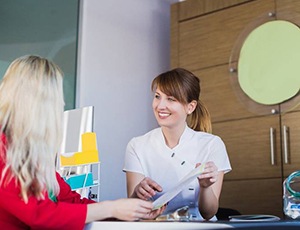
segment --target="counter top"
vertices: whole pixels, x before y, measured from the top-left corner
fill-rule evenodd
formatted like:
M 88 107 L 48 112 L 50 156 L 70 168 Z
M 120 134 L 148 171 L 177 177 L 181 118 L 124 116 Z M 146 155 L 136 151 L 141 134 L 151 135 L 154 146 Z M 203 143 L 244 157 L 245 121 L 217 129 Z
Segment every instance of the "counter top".
M 226 229 L 259 230 L 293 230 L 300 229 L 300 221 L 268 221 L 264 222 L 260 221 L 238 222 L 225 221 L 219 222 L 220 221 L 214 222 L 171 222 L 149 221 L 138 221 L 134 222 L 118 221 L 98 221 L 86 225 L 84 230 L 95 230 L 99 229 L 104 230 L 109 229 L 128 230 L 169 230 L 173 229 L 196 230 L 206 229 L 209 230 Z

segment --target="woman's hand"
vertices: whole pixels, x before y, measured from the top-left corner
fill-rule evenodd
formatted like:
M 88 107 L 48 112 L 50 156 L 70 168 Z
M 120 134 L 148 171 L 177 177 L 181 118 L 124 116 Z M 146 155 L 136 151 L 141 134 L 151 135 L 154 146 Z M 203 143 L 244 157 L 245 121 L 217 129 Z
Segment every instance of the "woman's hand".
M 110 201 L 104 201 L 97 203 L 88 204 L 87 209 L 86 223 L 98 220 L 102 220 L 110 218 L 115 218 L 121 220 L 130 221 L 134 221 L 142 219 L 155 219 L 159 215 L 165 210 L 165 205 L 161 208 L 156 210 L 152 210 L 153 206 L 152 202 L 143 200 L 136 198 L 124 198 L 126 199 L 121 199 Z
M 142 219 L 154 219 L 156 218 L 163 213 L 167 206 L 168 205 L 165 205 L 160 208 L 152 211 L 147 215 Z
M 198 176 L 198 180 L 201 188 L 206 188 L 210 186 L 216 182 L 218 178 L 218 169 L 214 163 L 214 162 L 210 162 L 212 161 L 206 163 L 204 170 L 202 174 Z M 200 164 L 201 166 L 201 163 L 197 163 L 196 166 L 197 168 Z
M 112 213 L 112 216 L 118 219 L 123 220 L 128 220 L 130 221 L 144 219 L 154 219 L 159 215 L 165 210 L 163 208 L 156 210 L 152 210 L 153 206 L 152 202 L 146 201 L 139 199 L 133 198 L 131 198 L 127 199 L 120 199 L 112 202 L 116 203 L 112 205 L 115 207 Z
M 160 192 L 162 191 L 162 187 L 154 181 L 151 179 L 147 177 L 146 177 L 135 187 L 134 192 L 136 195 L 136 197 L 144 200 L 148 200 L 152 198 L 156 193 L 156 192 Z

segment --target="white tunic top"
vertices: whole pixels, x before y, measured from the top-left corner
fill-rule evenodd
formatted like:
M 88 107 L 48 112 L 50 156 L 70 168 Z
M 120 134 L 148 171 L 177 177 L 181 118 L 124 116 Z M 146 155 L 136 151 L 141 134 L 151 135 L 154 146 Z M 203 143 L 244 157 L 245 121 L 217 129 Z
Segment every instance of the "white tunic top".
M 208 133 L 195 131 L 186 126 L 177 146 L 172 149 L 167 146 L 162 132 L 161 128 L 154 129 L 142 136 L 136 137 L 129 142 L 127 146 L 125 158 L 124 171 L 139 173 L 155 181 L 163 188 L 163 192 L 155 194 L 154 200 L 173 187 L 187 174 L 194 169 L 197 163 L 204 163 L 209 161 L 213 161 L 217 167 L 219 171 L 227 172 L 231 170 L 230 164 L 225 146 L 222 140 L 217 136 Z M 168 203 L 165 214 L 187 205 L 192 209 L 197 210 L 197 213 L 189 213 L 196 219 L 202 219 L 197 208 L 192 208 L 198 206 L 199 184 L 196 178 L 191 184 Z

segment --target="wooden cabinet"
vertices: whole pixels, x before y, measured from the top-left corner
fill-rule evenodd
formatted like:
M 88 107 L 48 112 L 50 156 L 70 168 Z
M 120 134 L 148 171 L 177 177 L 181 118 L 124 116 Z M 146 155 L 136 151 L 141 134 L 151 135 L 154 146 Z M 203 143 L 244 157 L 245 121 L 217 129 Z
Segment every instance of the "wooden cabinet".
M 201 92 L 200 99 L 205 103 L 209 110 L 211 114 L 213 123 L 238 119 L 253 117 L 257 116 L 257 113 L 264 115 L 268 115 L 272 114 L 272 111 L 279 111 L 279 105 L 271 106 L 261 106 L 246 98 L 246 96 L 240 97 L 240 92 L 236 91 L 236 82 L 231 82 L 231 75 L 228 69 L 228 64 L 223 65 L 219 65 L 214 67 L 210 67 L 203 69 L 193 71 L 200 79 L 201 88 Z
M 229 154 L 231 165 L 233 169 L 226 177 L 227 180 L 255 179 L 274 178 L 281 178 L 280 130 L 279 119 L 279 115 L 259 117 L 216 123 L 213 124 L 213 133 L 221 137 L 226 144 L 226 147 Z M 271 148 L 273 149 L 274 156 L 271 156 Z
M 171 6 L 171 66 L 187 68 L 199 76 L 201 84 L 201 94 L 200 99 L 207 105 L 212 117 L 213 133 L 221 137 L 225 142 L 233 170 L 225 176 L 220 202 L 220 206 L 239 210 L 243 214 L 271 214 L 283 217 L 282 206 L 282 182 L 293 171 L 300 170 L 300 106 L 295 106 L 299 100 L 299 95 L 291 100 L 282 104 L 266 106 L 253 102 L 242 92 L 238 90 L 238 83 L 232 79 L 232 75 L 229 71 L 230 64 L 237 62 L 236 56 L 232 56 L 233 48 L 239 40 L 240 35 L 244 33 L 244 29 L 256 20 L 267 16 L 274 12 L 276 16 L 272 20 L 282 19 L 289 20 L 294 19 L 296 23 L 300 25 L 300 2 L 295 0 L 254 0 L 250 1 L 240 0 L 187 0 Z
M 228 174 L 225 177 L 220 205 L 226 207 L 231 207 L 236 209 L 243 213 L 265 213 L 282 216 L 282 183 L 285 178 L 293 172 L 300 169 L 300 112 L 292 112 L 282 115 L 275 115 L 238 120 L 226 122 L 214 123 L 213 129 L 216 134 L 222 137 L 226 144 L 233 170 Z M 271 153 L 273 154 L 273 161 Z
M 269 178 L 267 179 L 260 179 L 238 180 L 228 180 L 224 181 L 221 196 L 220 207 L 229 207 L 238 210 L 243 214 L 270 214 L 282 217 L 282 182 L 281 178 Z
M 171 42 L 171 53 L 172 60 L 177 58 L 177 62 L 176 66 L 184 67 L 191 70 L 195 70 L 212 66 L 228 63 L 229 59 L 231 55 L 231 51 L 238 37 L 246 26 L 252 22 L 254 18 L 259 18 L 263 16 L 267 16 L 270 11 L 274 10 L 275 6 L 274 0 L 268 0 L 246 1 L 232 1 L 232 6 L 227 6 L 226 10 L 222 10 L 217 7 L 215 9 L 211 2 L 217 3 L 226 2 L 226 1 L 216 0 L 212 1 L 206 0 L 205 1 L 197 0 L 191 1 L 195 4 L 203 2 L 207 5 L 211 5 L 210 12 L 206 12 L 202 14 L 182 21 L 178 18 L 176 22 L 172 21 L 173 24 L 171 32 L 171 39 L 176 39 L 178 44 Z M 177 4 L 172 9 L 171 13 L 175 12 L 175 15 L 179 16 L 180 8 Z
M 287 113 L 282 115 L 281 120 L 282 118 L 282 146 L 283 152 L 282 156 L 283 166 L 283 175 L 285 179 L 288 175 L 297 170 L 300 170 L 300 112 L 290 112 L 292 113 Z
M 233 208 L 238 210 L 244 214 L 248 214 L 261 213 L 282 216 L 282 185 L 281 164 L 280 127 L 279 123 L 280 119 L 279 115 L 257 117 L 217 123 L 213 123 L 213 132 L 218 135 L 224 140 L 229 156 L 233 171 L 226 174 L 219 206 Z

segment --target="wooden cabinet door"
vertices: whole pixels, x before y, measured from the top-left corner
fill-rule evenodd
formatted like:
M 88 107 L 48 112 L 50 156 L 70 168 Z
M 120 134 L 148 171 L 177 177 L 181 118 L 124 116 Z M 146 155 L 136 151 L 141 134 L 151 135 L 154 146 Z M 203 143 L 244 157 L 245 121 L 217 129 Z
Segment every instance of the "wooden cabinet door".
M 221 137 L 225 143 L 232 167 L 232 171 L 225 175 L 225 180 L 257 179 L 276 178 L 281 178 L 281 162 L 279 116 L 277 115 L 252 118 L 217 123 L 213 123 L 213 133 Z M 271 162 L 271 145 L 273 144 L 272 149 L 274 153 L 274 163 Z M 270 128 L 274 129 L 272 135 L 270 133 Z
M 181 1 L 180 5 L 179 14 L 179 19 L 180 21 L 185 20 L 205 14 L 215 11 L 221 10 L 225 8 L 228 8 L 235 5 L 241 4 L 244 2 L 250 1 L 248 0 L 199 0 L 190 0 L 186 1 Z
M 282 180 L 279 178 L 272 179 L 264 179 L 248 180 L 228 181 L 224 181 L 221 195 L 220 200 L 220 207 L 231 208 L 238 210 L 242 214 L 266 214 L 275 215 L 279 217 L 283 217 L 282 196 Z
M 253 117 L 255 117 L 259 114 L 263 114 L 268 115 L 272 114 L 272 111 L 278 111 L 278 105 L 273 106 L 263 106 L 255 102 L 248 98 L 246 96 L 239 87 L 238 82 L 232 82 L 230 78 L 232 77 L 229 72 L 228 65 L 222 65 L 217 67 L 202 69 L 204 70 L 195 71 L 196 76 L 198 76 L 200 80 L 201 92 L 200 99 L 204 102 L 208 109 L 210 113 L 212 118 L 212 122 L 216 122 Z
M 188 20 L 180 22 L 178 26 L 178 61 L 179 59 L 178 65 L 193 71 L 200 69 L 218 65 L 228 63 L 230 58 L 232 49 L 241 33 L 243 32 L 244 28 L 255 20 L 263 16 L 268 17 L 268 12 L 274 12 L 275 7 L 274 0 L 257 0 L 227 8 L 225 10 L 221 10 Z
M 298 0 L 275 0 L 276 4 L 276 18 L 279 20 L 285 20 L 295 24 L 299 27 L 300 25 L 300 1 Z M 300 99 L 300 95 L 298 95 L 293 98 L 285 102 L 281 105 L 281 111 L 287 111 L 291 109 L 293 109 L 293 111 L 300 111 L 300 105 L 299 103 Z M 300 166 L 299 164 L 299 168 L 300 170 Z
M 286 20 L 296 24 L 299 26 L 300 24 L 300 1 L 298 0 L 275 0 L 276 8 L 276 16 L 278 20 Z
M 290 112 L 292 113 L 287 113 L 283 115 L 282 116 L 282 143 L 283 155 L 283 173 L 285 179 L 289 174 L 290 174 L 295 171 L 300 170 L 300 112 Z

